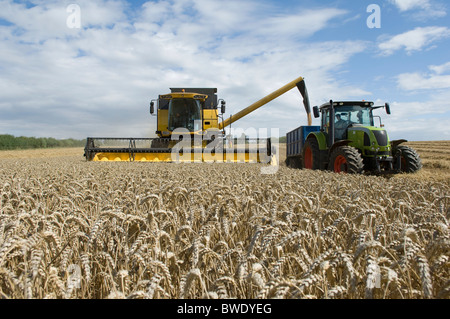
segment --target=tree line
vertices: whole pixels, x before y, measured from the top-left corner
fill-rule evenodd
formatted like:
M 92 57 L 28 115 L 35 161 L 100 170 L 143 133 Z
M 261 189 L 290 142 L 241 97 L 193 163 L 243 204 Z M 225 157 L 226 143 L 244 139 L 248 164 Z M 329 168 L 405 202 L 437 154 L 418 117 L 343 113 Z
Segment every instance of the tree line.
M 0 135 L 0 150 L 5 150 L 28 149 L 48 148 L 67 147 L 80 147 L 85 146 L 86 140 L 78 140 L 70 138 L 68 139 L 59 139 L 42 137 L 38 138 L 34 137 L 25 137 L 23 136 L 17 137 L 8 134 Z

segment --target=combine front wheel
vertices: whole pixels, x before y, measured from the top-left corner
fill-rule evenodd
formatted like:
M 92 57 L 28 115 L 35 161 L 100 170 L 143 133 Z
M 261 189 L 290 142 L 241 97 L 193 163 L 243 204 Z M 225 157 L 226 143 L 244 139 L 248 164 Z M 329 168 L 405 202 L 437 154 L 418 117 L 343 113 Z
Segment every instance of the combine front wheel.
M 334 172 L 339 173 L 343 173 L 358 174 L 363 173 L 364 166 L 363 164 L 363 160 L 358 150 L 353 147 L 347 146 L 342 146 L 335 149 L 331 154 L 328 169 Z

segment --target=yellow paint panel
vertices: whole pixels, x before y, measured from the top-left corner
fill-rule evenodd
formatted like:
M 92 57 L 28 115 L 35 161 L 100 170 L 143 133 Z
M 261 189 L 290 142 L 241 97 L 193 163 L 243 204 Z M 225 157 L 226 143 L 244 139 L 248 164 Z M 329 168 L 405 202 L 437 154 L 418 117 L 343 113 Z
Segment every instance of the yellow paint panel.
M 157 130 L 161 132 L 169 130 L 168 129 L 168 110 L 158 110 L 158 115 L 157 113 L 158 121 L 157 119 L 158 126 Z
M 134 161 L 139 162 L 170 162 L 172 161 L 171 157 L 171 153 L 139 153 L 134 155 Z M 130 155 L 127 153 L 97 153 L 93 160 L 94 161 L 130 161 Z
M 228 153 L 220 154 L 202 153 L 188 153 L 177 156 L 176 154 L 168 153 L 138 153 L 134 155 L 134 162 L 166 162 L 189 163 L 203 163 L 201 162 L 211 163 L 215 162 L 220 163 L 226 162 L 235 163 L 268 163 L 267 158 L 265 154 L 247 153 Z M 116 162 L 121 161 L 130 162 L 130 155 L 127 153 L 97 153 L 93 159 L 93 161 L 114 161 Z
M 203 110 L 203 120 L 204 128 L 205 130 L 213 128 L 218 128 L 218 113 L 217 109 L 209 110 Z

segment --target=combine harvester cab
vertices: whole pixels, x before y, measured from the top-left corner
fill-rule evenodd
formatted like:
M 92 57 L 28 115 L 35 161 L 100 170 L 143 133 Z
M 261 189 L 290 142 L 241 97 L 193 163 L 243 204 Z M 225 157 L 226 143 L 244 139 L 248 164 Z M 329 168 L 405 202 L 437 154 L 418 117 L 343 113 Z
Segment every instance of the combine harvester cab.
M 156 100 L 152 100 L 150 104 L 150 113 L 157 116 L 157 129 L 155 138 L 117 138 L 105 137 L 101 138 L 89 137 L 87 139 L 84 155 L 87 161 L 128 161 L 153 162 L 221 162 L 273 163 L 275 155 L 270 138 L 254 138 L 242 137 L 238 139 L 226 135 L 225 128 L 295 87 L 299 88 L 308 116 L 309 125 L 311 121 L 309 101 L 303 77 L 300 77 L 228 118 L 224 117 L 226 102 L 217 98 L 217 88 L 171 88 L 171 93 L 162 95 Z
M 404 140 L 391 141 L 381 121 L 381 117 L 373 115 L 373 111 L 380 108 L 385 108 L 387 114 L 391 114 L 389 103 L 382 106 L 374 106 L 374 102 L 358 101 L 349 101 L 335 102 L 331 101 L 313 109 L 315 118 L 321 117 L 321 125 L 301 127 L 292 131 L 287 134 L 287 156 L 286 163 L 288 167 L 318 170 L 328 170 L 336 172 L 356 173 L 394 174 L 404 172 L 413 173 L 421 169 L 422 165 L 419 156 L 416 151 L 407 146 L 400 145 L 408 141 Z M 380 127 L 376 127 L 374 121 L 375 116 L 380 119 Z

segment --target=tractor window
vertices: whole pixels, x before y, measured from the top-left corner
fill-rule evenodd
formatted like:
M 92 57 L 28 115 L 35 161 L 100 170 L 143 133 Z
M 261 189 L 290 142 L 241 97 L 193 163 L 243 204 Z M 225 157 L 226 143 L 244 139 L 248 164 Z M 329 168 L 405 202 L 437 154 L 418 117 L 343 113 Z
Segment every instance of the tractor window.
M 322 119 L 322 127 L 324 132 L 327 133 L 328 133 L 329 127 L 329 115 L 330 111 L 328 110 L 324 111 L 323 110 Z
M 373 126 L 373 118 L 372 113 L 370 109 L 365 108 L 365 109 L 362 110 L 361 119 L 362 124 L 365 126 Z
M 195 127 L 196 121 L 201 121 L 201 109 L 199 101 L 191 99 L 174 99 L 170 101 L 169 108 L 169 130 L 173 131 L 178 128 L 185 128 L 192 132 L 193 131 L 202 129 L 199 127 Z
M 334 128 L 336 141 L 337 140 L 347 139 L 347 132 L 349 127 L 353 125 L 373 126 L 373 119 L 372 115 L 371 108 L 367 107 L 363 107 L 358 105 L 343 105 L 335 107 L 335 111 Z
M 340 121 L 342 127 L 342 123 L 346 123 L 347 125 L 354 124 L 359 124 L 365 126 L 373 126 L 373 119 L 371 109 L 367 107 L 362 107 L 358 105 L 348 105 L 339 107 L 335 108 L 336 118 L 336 122 Z

